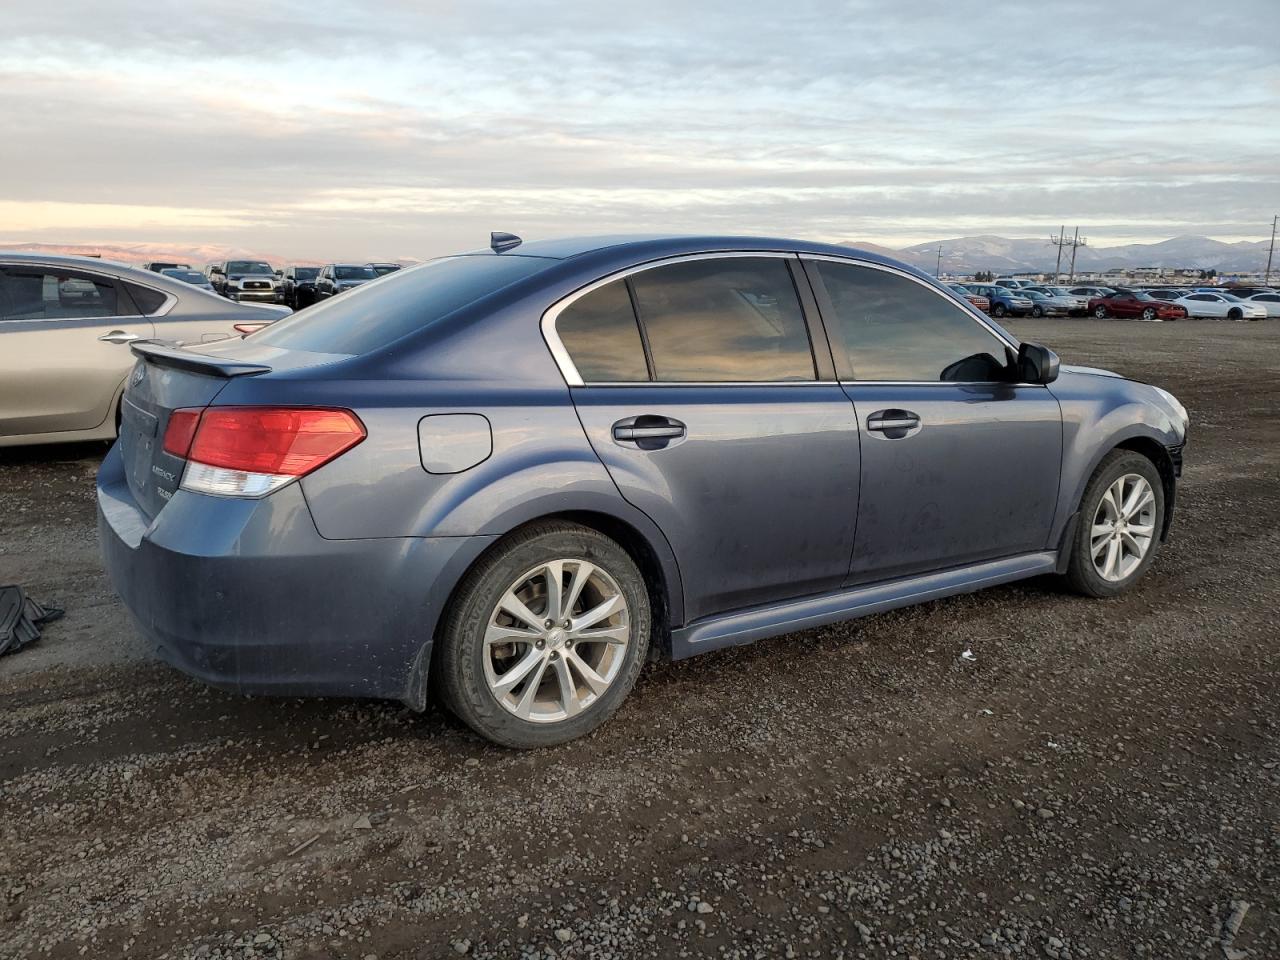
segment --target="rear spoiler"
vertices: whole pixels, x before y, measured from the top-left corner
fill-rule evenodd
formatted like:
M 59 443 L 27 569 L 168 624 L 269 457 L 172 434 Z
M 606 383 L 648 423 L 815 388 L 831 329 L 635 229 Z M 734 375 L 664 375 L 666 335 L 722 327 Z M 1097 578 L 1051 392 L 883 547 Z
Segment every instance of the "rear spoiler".
M 154 341 L 139 341 L 130 345 L 133 354 L 153 365 L 175 368 L 209 376 L 219 376 L 227 378 L 258 375 L 271 372 L 272 368 L 268 366 L 192 352 L 166 346 Z

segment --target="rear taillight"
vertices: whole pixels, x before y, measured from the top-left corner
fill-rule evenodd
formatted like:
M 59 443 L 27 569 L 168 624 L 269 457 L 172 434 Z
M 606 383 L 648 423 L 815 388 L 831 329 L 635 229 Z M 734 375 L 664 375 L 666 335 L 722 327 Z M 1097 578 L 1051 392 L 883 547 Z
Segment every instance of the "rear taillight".
M 351 411 L 340 409 L 227 406 L 205 408 L 189 442 L 188 461 L 181 484 L 184 489 L 223 496 L 262 497 L 295 479 L 306 475 L 360 443 L 367 435 L 363 424 Z
M 188 455 L 195 432 L 200 419 L 201 408 L 184 408 L 175 410 L 170 414 L 163 442 L 163 448 L 165 452 L 184 460 Z

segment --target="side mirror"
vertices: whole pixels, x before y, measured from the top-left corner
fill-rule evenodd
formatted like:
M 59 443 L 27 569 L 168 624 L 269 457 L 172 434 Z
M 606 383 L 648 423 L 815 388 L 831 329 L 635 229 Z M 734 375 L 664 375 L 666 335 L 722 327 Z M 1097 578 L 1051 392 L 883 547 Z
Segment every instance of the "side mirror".
M 283 278 L 283 270 L 275 270 L 273 275 L 277 278 Z
M 1059 358 L 1053 351 L 1042 345 L 1030 342 L 1022 342 L 1019 348 L 1017 362 L 1018 377 L 1022 382 L 1042 385 L 1050 383 L 1058 378 L 1060 363 Z

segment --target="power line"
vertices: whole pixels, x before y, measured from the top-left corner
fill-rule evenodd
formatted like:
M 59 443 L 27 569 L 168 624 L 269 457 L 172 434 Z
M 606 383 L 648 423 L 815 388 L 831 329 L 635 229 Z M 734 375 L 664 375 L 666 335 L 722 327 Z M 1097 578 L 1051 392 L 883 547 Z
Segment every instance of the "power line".
M 1273 226 L 1270 245 L 1265 274 L 1264 284 L 1269 286 L 1274 252 L 1277 228 L 1277 221 L 1280 220 L 1280 215 L 1273 215 Z

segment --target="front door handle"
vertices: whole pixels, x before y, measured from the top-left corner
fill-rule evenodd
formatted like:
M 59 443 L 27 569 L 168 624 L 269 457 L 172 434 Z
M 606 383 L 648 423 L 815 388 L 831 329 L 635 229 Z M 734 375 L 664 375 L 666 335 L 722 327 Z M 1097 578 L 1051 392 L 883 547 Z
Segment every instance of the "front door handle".
M 139 335 L 128 333 L 122 330 L 114 330 L 99 337 L 99 341 L 117 344 L 123 344 L 132 342 L 141 339 Z
M 643 450 L 660 449 L 686 436 L 687 428 L 682 422 L 666 417 L 654 415 L 641 415 L 634 417 L 626 418 L 615 423 L 612 428 L 613 439 L 617 442 L 625 444 L 634 444 Z
M 870 414 L 867 420 L 867 431 L 880 434 L 889 439 L 900 439 L 911 435 L 920 429 L 921 424 L 920 417 L 912 411 L 897 409 L 885 409 Z

